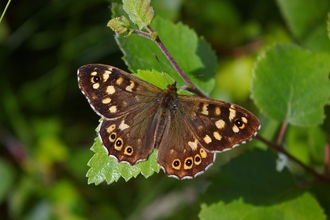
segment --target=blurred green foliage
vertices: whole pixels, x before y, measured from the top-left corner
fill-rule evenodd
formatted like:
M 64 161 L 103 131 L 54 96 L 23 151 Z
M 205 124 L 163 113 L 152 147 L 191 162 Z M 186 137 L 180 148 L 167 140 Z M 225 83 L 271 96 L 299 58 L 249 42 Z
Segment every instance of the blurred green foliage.
M 81 65 L 92 63 L 103 63 L 126 69 L 121 53 L 114 39 L 114 33 L 106 26 L 111 16 L 111 3 L 120 1 L 92 1 L 82 0 L 46 1 L 12 1 L 0 25 L 0 104 L 0 207 L 1 219 L 36 219 L 41 220 L 64 219 L 196 219 L 203 206 L 200 218 L 210 218 L 209 213 L 202 201 L 213 201 L 207 195 L 224 196 L 222 201 L 216 204 L 216 210 L 226 208 L 225 204 L 232 202 L 229 207 L 234 211 L 247 205 L 241 201 L 248 198 L 249 187 L 244 191 L 237 185 L 241 193 L 228 193 L 236 189 L 231 183 L 243 176 L 243 180 L 260 178 L 260 187 L 265 187 L 269 173 L 262 175 L 263 170 L 257 175 L 249 175 L 238 168 L 261 157 L 265 157 L 254 166 L 262 166 L 268 162 L 273 165 L 275 159 L 269 151 L 252 155 L 250 154 L 223 167 L 223 172 L 218 168 L 242 151 L 238 149 L 219 155 L 215 164 L 209 171 L 194 180 L 182 181 L 167 177 L 161 172 L 146 179 L 140 175 L 126 183 L 122 178 L 116 183 L 109 186 L 104 183 L 97 186 L 87 184 L 86 174 L 89 168 L 87 164 L 93 154 L 89 149 L 92 145 L 99 117 L 90 108 L 77 86 L 76 71 Z M 309 48 L 328 53 L 329 44 L 323 34 L 322 21 L 330 7 L 328 1 L 321 1 L 324 11 L 318 11 L 312 3 L 303 8 L 306 15 L 310 9 L 312 17 L 302 17 L 301 13 L 293 14 L 291 10 L 299 0 L 292 1 L 292 5 L 285 5 L 285 1 L 255 0 L 251 1 L 237 0 L 184 1 L 180 0 L 153 0 L 152 4 L 157 15 L 175 22 L 180 21 L 194 29 L 210 43 L 218 56 L 218 73 L 212 95 L 256 109 L 248 100 L 250 87 L 246 80 L 251 78 L 252 70 L 257 54 L 274 43 L 290 42 L 294 41 Z M 321 169 L 322 159 L 320 155 L 326 136 L 321 128 L 308 131 L 292 127 L 288 132 L 288 144 L 294 143 L 289 150 L 307 164 L 314 164 L 316 169 Z M 292 190 L 295 196 L 284 194 L 284 198 L 276 198 L 271 204 L 284 200 L 295 202 L 295 198 L 302 194 L 301 203 L 309 204 L 318 211 L 316 216 L 308 212 L 308 216 L 323 218 L 319 210 L 324 209 L 324 214 L 330 217 L 330 187 L 326 184 L 318 184 L 312 186 L 308 192 Z M 261 120 L 267 125 L 261 134 L 265 137 L 272 140 L 279 124 L 260 116 Z M 289 176 L 296 174 L 296 181 L 300 180 L 301 171 L 292 170 L 293 174 L 286 170 L 275 182 L 285 179 L 294 185 Z M 255 216 L 267 215 L 265 210 L 271 205 L 261 199 L 260 205 L 250 201 L 245 202 L 264 207 Z M 308 29 L 298 22 L 302 20 L 316 28 Z M 329 133 L 329 121 L 325 121 L 322 128 Z M 308 151 L 301 149 L 307 143 L 313 147 Z M 0 7 L 4 10 L 6 2 L 2 1 Z M 286 210 L 290 213 L 289 205 L 284 204 Z M 220 194 L 213 194 L 217 186 Z M 220 187 L 229 190 L 223 192 Z M 200 196 L 206 191 L 206 195 Z

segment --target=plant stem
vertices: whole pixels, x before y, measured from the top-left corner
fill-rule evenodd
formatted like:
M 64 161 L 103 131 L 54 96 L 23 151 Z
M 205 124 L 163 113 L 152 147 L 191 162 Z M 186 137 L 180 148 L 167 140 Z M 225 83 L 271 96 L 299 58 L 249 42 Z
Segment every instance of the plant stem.
M 194 85 L 185 74 L 183 71 L 176 62 L 167 49 L 158 36 L 158 34 L 156 38 L 152 37 L 154 36 L 152 35 L 156 33 L 150 26 L 148 26 L 146 27 L 149 32 L 149 33 L 144 32 L 139 30 L 132 31 L 140 36 L 141 36 L 151 40 L 155 42 L 160 49 L 171 64 L 179 75 L 189 87 L 188 90 L 193 92 L 198 95 L 201 96 L 205 97 L 205 96 L 201 91 L 197 89 Z
M 8 8 L 11 2 L 11 0 L 8 0 L 4 10 L 0 18 L 0 24 L 2 22 L 4 15 L 5 15 Z
M 298 164 L 302 167 L 308 172 L 315 176 L 318 179 L 325 182 L 330 184 L 330 177 L 322 175 L 317 172 L 313 169 L 302 162 L 292 155 L 287 151 L 286 151 L 282 145 L 277 145 L 273 143 L 272 143 L 258 135 L 257 134 L 256 138 L 270 147 L 276 151 L 277 151 L 284 154 L 285 155 L 291 160 Z
M 283 141 L 286 129 L 287 129 L 288 124 L 287 120 L 285 120 L 282 125 L 277 139 L 277 144 L 278 146 L 282 146 Z

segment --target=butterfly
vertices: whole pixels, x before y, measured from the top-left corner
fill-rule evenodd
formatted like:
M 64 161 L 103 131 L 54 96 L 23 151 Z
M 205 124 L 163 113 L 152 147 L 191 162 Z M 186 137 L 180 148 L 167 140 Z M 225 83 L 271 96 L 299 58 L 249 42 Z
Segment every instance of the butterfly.
M 120 162 L 125 162 L 131 165 L 146 160 L 154 149 L 158 149 L 157 162 L 168 176 L 180 179 L 188 179 L 193 178 L 201 174 L 215 162 L 216 153 L 225 151 L 251 140 L 257 133 L 260 128 L 260 123 L 257 117 L 247 110 L 234 104 L 203 97 L 183 95 L 178 95 L 175 81 L 163 90 L 118 68 L 112 66 L 100 64 L 88 64 L 79 68 L 77 73 L 79 87 L 93 109 L 102 119 L 98 134 L 109 156 L 116 158 Z

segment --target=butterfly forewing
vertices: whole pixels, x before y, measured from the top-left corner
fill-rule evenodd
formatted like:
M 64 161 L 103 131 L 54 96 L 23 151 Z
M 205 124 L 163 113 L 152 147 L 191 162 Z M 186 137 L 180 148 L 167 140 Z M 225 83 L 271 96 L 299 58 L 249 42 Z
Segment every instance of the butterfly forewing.
M 154 148 L 158 148 L 157 162 L 168 176 L 180 179 L 192 178 L 204 172 L 214 161 L 216 152 L 223 151 L 251 140 L 256 134 L 260 127 L 260 122 L 254 115 L 242 107 L 230 103 L 194 96 L 181 96 L 176 93 L 175 83 L 163 90 L 115 67 L 99 64 L 91 64 L 80 67 L 78 71 L 78 80 L 79 86 L 93 108 L 103 119 L 99 133 L 100 138 L 109 155 L 117 158 L 121 162 L 126 162 L 132 165 L 147 158 Z
M 260 123 L 258 119 L 251 113 L 245 109 L 237 105 L 221 101 L 212 100 L 207 98 L 187 96 L 180 96 L 181 112 L 183 112 L 182 117 L 187 123 L 195 134 L 198 140 L 207 151 L 214 152 L 219 152 L 230 149 L 233 147 L 251 140 L 257 133 L 259 129 Z
M 156 109 L 152 107 L 157 93 L 162 91 L 160 89 L 137 78 L 117 68 L 100 64 L 83 65 L 78 71 L 78 76 L 79 86 L 93 108 L 103 119 L 99 133 L 100 138 L 109 155 L 114 157 L 123 162 L 127 162 L 132 165 L 142 160 L 146 160 L 154 148 L 154 137 L 156 122 L 153 118 L 155 114 Z
M 93 109 L 103 118 L 112 118 L 127 114 L 132 110 L 130 109 L 138 108 L 145 103 L 151 103 L 154 99 L 155 93 L 162 91 L 157 87 L 137 78 L 126 72 L 114 67 L 100 64 L 90 64 L 80 67 L 78 70 L 78 78 L 79 86 L 83 93 L 87 98 Z

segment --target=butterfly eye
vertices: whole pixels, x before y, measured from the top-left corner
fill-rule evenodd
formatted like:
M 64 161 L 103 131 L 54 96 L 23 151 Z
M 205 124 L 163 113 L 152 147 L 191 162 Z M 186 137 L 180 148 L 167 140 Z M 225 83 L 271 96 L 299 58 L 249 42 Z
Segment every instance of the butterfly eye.
M 116 142 L 116 146 L 118 147 L 122 146 L 123 143 L 121 139 L 118 139 Z
M 193 165 L 193 161 L 192 157 L 189 157 L 185 159 L 184 165 L 184 169 L 191 169 Z
M 99 76 L 93 76 L 91 80 L 93 82 L 91 83 L 96 83 L 100 81 L 101 80 Z
M 191 166 L 192 165 L 192 161 L 193 160 L 189 159 L 186 161 L 186 165 L 188 166 Z
M 124 154 L 129 155 L 129 156 L 133 154 L 133 148 L 131 146 L 127 146 L 125 149 L 125 150 Z
M 172 164 L 172 168 L 177 169 L 175 170 L 179 170 L 181 166 L 181 163 L 179 159 L 175 159 Z
M 235 125 L 240 129 L 242 129 L 246 126 L 245 125 L 242 120 L 238 119 L 235 121 Z
M 114 132 L 110 134 L 109 138 L 110 142 L 114 142 L 117 136 L 118 135 Z
M 197 166 L 198 165 L 200 164 L 202 160 L 201 161 L 201 157 L 198 153 L 197 156 L 196 154 L 194 158 L 194 162 Z

